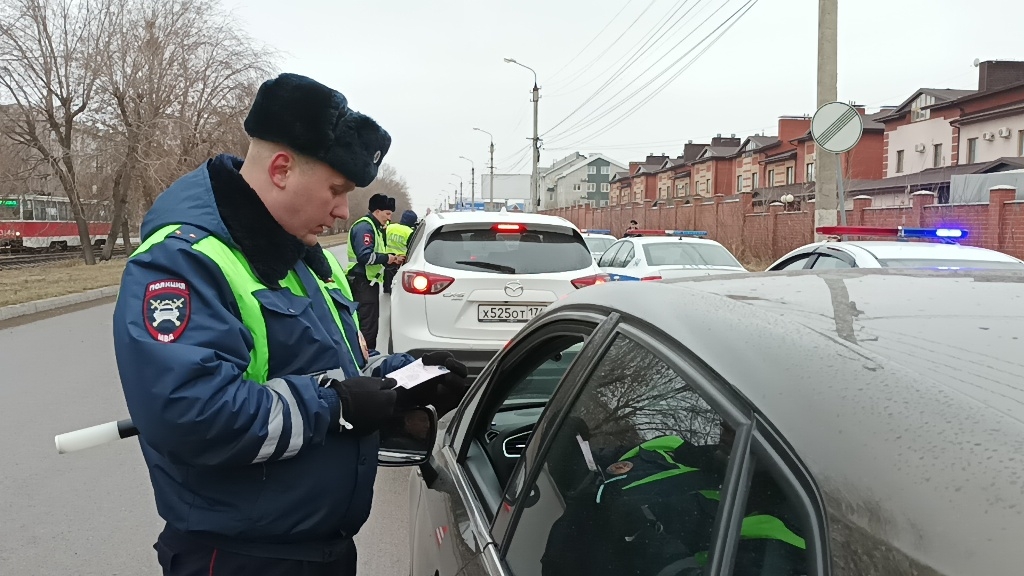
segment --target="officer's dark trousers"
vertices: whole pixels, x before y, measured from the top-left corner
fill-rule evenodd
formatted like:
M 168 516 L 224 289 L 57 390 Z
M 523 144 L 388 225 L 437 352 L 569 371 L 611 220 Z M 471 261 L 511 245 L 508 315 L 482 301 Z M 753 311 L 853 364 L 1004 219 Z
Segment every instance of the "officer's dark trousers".
M 231 552 L 208 545 L 171 529 L 164 529 L 154 546 L 164 576 L 355 576 L 357 563 L 355 544 L 350 539 L 338 558 L 325 562 L 318 562 L 250 556 Z
M 370 350 L 377 349 L 377 339 L 380 308 L 379 302 L 380 296 L 380 285 L 370 285 L 369 280 L 365 277 L 365 273 L 357 272 L 348 277 L 355 301 L 358 305 L 357 310 L 360 326 L 360 330 Z

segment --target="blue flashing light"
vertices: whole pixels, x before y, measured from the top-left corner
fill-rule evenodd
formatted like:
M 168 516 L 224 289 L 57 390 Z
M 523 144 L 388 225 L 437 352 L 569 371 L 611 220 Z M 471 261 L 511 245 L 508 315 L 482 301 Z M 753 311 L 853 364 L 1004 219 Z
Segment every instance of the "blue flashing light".
M 908 228 L 904 227 L 900 229 L 900 236 L 906 238 L 931 238 L 954 239 L 962 239 L 968 236 L 967 230 L 952 228 Z
M 684 230 L 671 230 L 666 232 L 667 234 L 673 236 L 700 237 L 707 236 L 708 232 L 706 231 Z

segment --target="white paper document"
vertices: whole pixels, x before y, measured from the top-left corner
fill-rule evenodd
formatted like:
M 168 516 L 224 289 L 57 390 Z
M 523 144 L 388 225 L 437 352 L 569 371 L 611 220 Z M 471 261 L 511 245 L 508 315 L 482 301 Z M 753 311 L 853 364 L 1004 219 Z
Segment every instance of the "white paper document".
M 397 381 L 396 387 L 405 388 L 410 388 L 450 371 L 442 366 L 430 366 L 424 365 L 421 359 L 417 359 L 416 361 L 400 369 L 386 375 L 387 378 L 391 378 Z

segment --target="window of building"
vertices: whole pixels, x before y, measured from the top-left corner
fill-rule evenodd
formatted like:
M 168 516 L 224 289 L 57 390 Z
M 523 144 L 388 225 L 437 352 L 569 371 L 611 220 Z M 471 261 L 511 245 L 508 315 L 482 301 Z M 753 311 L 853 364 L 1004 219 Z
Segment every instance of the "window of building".
M 1024 157 L 1024 130 L 1020 130 L 1018 133 L 1018 156 Z
M 602 166 L 601 169 L 601 174 L 610 174 L 610 166 Z
M 977 144 L 978 138 L 968 138 L 967 163 L 972 164 L 977 162 Z
M 597 172 L 597 167 L 592 165 L 590 166 L 588 166 L 588 174 L 596 174 Z
M 596 183 L 588 183 L 587 186 L 587 190 L 588 192 L 592 192 L 596 191 Z
M 795 172 L 794 167 L 791 166 L 786 168 L 786 183 L 787 185 L 795 183 Z
M 574 184 L 573 189 L 575 191 L 581 191 L 582 189 L 582 185 L 580 184 Z
M 610 189 L 610 184 L 606 183 L 602 183 L 601 186 L 601 191 L 604 192 L 608 192 Z
M 911 112 L 911 120 L 915 122 L 922 120 L 927 120 L 930 116 L 930 110 L 922 109 L 935 103 L 935 97 L 926 94 L 922 94 L 912 103 Z
M 710 195 L 713 189 L 712 186 L 712 180 L 708 178 L 706 185 L 706 192 Z
M 756 172 L 752 174 L 752 189 L 757 189 L 759 185 L 759 173 Z
M 737 178 L 736 193 L 738 193 L 742 191 L 744 182 L 744 179 L 742 175 L 738 175 Z
M 943 148 L 942 143 L 933 145 L 933 167 L 941 167 L 943 164 L 943 159 L 942 152 Z
M 767 176 L 767 186 L 772 188 L 775 184 L 775 173 L 774 169 L 768 171 Z
M 806 178 L 805 182 L 809 183 L 811 182 L 815 182 L 815 163 L 811 162 L 806 164 L 805 176 Z
M 898 150 L 896 158 L 896 173 L 903 173 L 904 169 L 904 150 Z

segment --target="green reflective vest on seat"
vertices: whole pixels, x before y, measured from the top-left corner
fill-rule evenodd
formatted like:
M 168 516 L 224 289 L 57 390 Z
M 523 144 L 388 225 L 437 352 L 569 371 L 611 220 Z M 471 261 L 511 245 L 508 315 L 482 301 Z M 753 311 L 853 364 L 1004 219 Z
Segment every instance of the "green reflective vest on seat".
M 409 238 L 413 232 L 413 228 L 402 224 L 390 224 L 386 229 L 386 247 L 389 254 L 403 255 L 407 254 Z
M 243 254 L 237 249 L 229 246 L 211 234 L 192 243 L 192 248 L 210 258 L 221 270 L 234 296 L 243 323 L 252 336 L 253 344 L 248 365 L 243 375 L 245 379 L 263 384 L 268 380 L 269 366 L 269 349 L 266 325 L 261 306 L 254 294 L 259 291 L 270 289 L 257 278 Z M 320 288 L 321 296 L 325 299 L 356 366 L 360 365 L 356 352 L 361 350 L 358 345 L 354 349 L 348 340 L 339 313 L 328 290 L 336 286 L 346 298 L 352 300 L 352 294 L 343 269 L 333 254 L 325 249 L 324 254 L 331 268 L 333 282 L 330 286 L 316 275 L 312 274 Z M 132 258 L 147 251 L 173 234 L 178 233 L 181 224 L 172 224 L 159 229 L 143 242 L 133 254 Z M 280 284 L 296 295 L 308 297 L 297 273 L 292 269 Z M 357 328 L 359 320 L 355 318 Z
M 368 216 L 365 216 L 355 221 L 350 229 L 348 247 L 348 262 L 347 272 L 357 265 L 356 255 L 353 248 L 353 244 L 351 236 L 351 229 L 363 221 L 370 223 L 374 232 L 374 246 L 373 251 L 376 253 L 385 253 L 386 249 L 386 245 L 379 226 L 377 222 Z M 378 264 L 365 265 L 366 277 L 371 283 L 381 284 L 383 282 L 384 270 L 384 265 Z
M 631 489 L 698 470 L 674 461 L 672 453 L 686 442 L 678 436 L 667 435 L 655 438 L 639 445 L 625 453 L 618 461 L 625 461 L 639 456 L 642 450 L 659 455 L 670 467 L 669 469 L 640 478 L 632 479 L 631 483 L 622 486 L 621 490 Z M 806 550 L 806 543 L 804 539 L 789 529 L 782 520 L 774 516 L 763 514 L 752 514 L 745 517 L 742 523 L 740 536 L 742 540 L 753 540 L 760 539 L 780 541 L 802 550 Z M 720 494 L 718 490 L 701 490 L 696 493 L 704 498 L 716 502 L 720 501 Z M 605 484 L 630 477 L 629 473 L 609 479 L 598 490 L 598 504 Z M 697 561 L 703 565 L 707 559 L 707 551 L 696 553 Z

